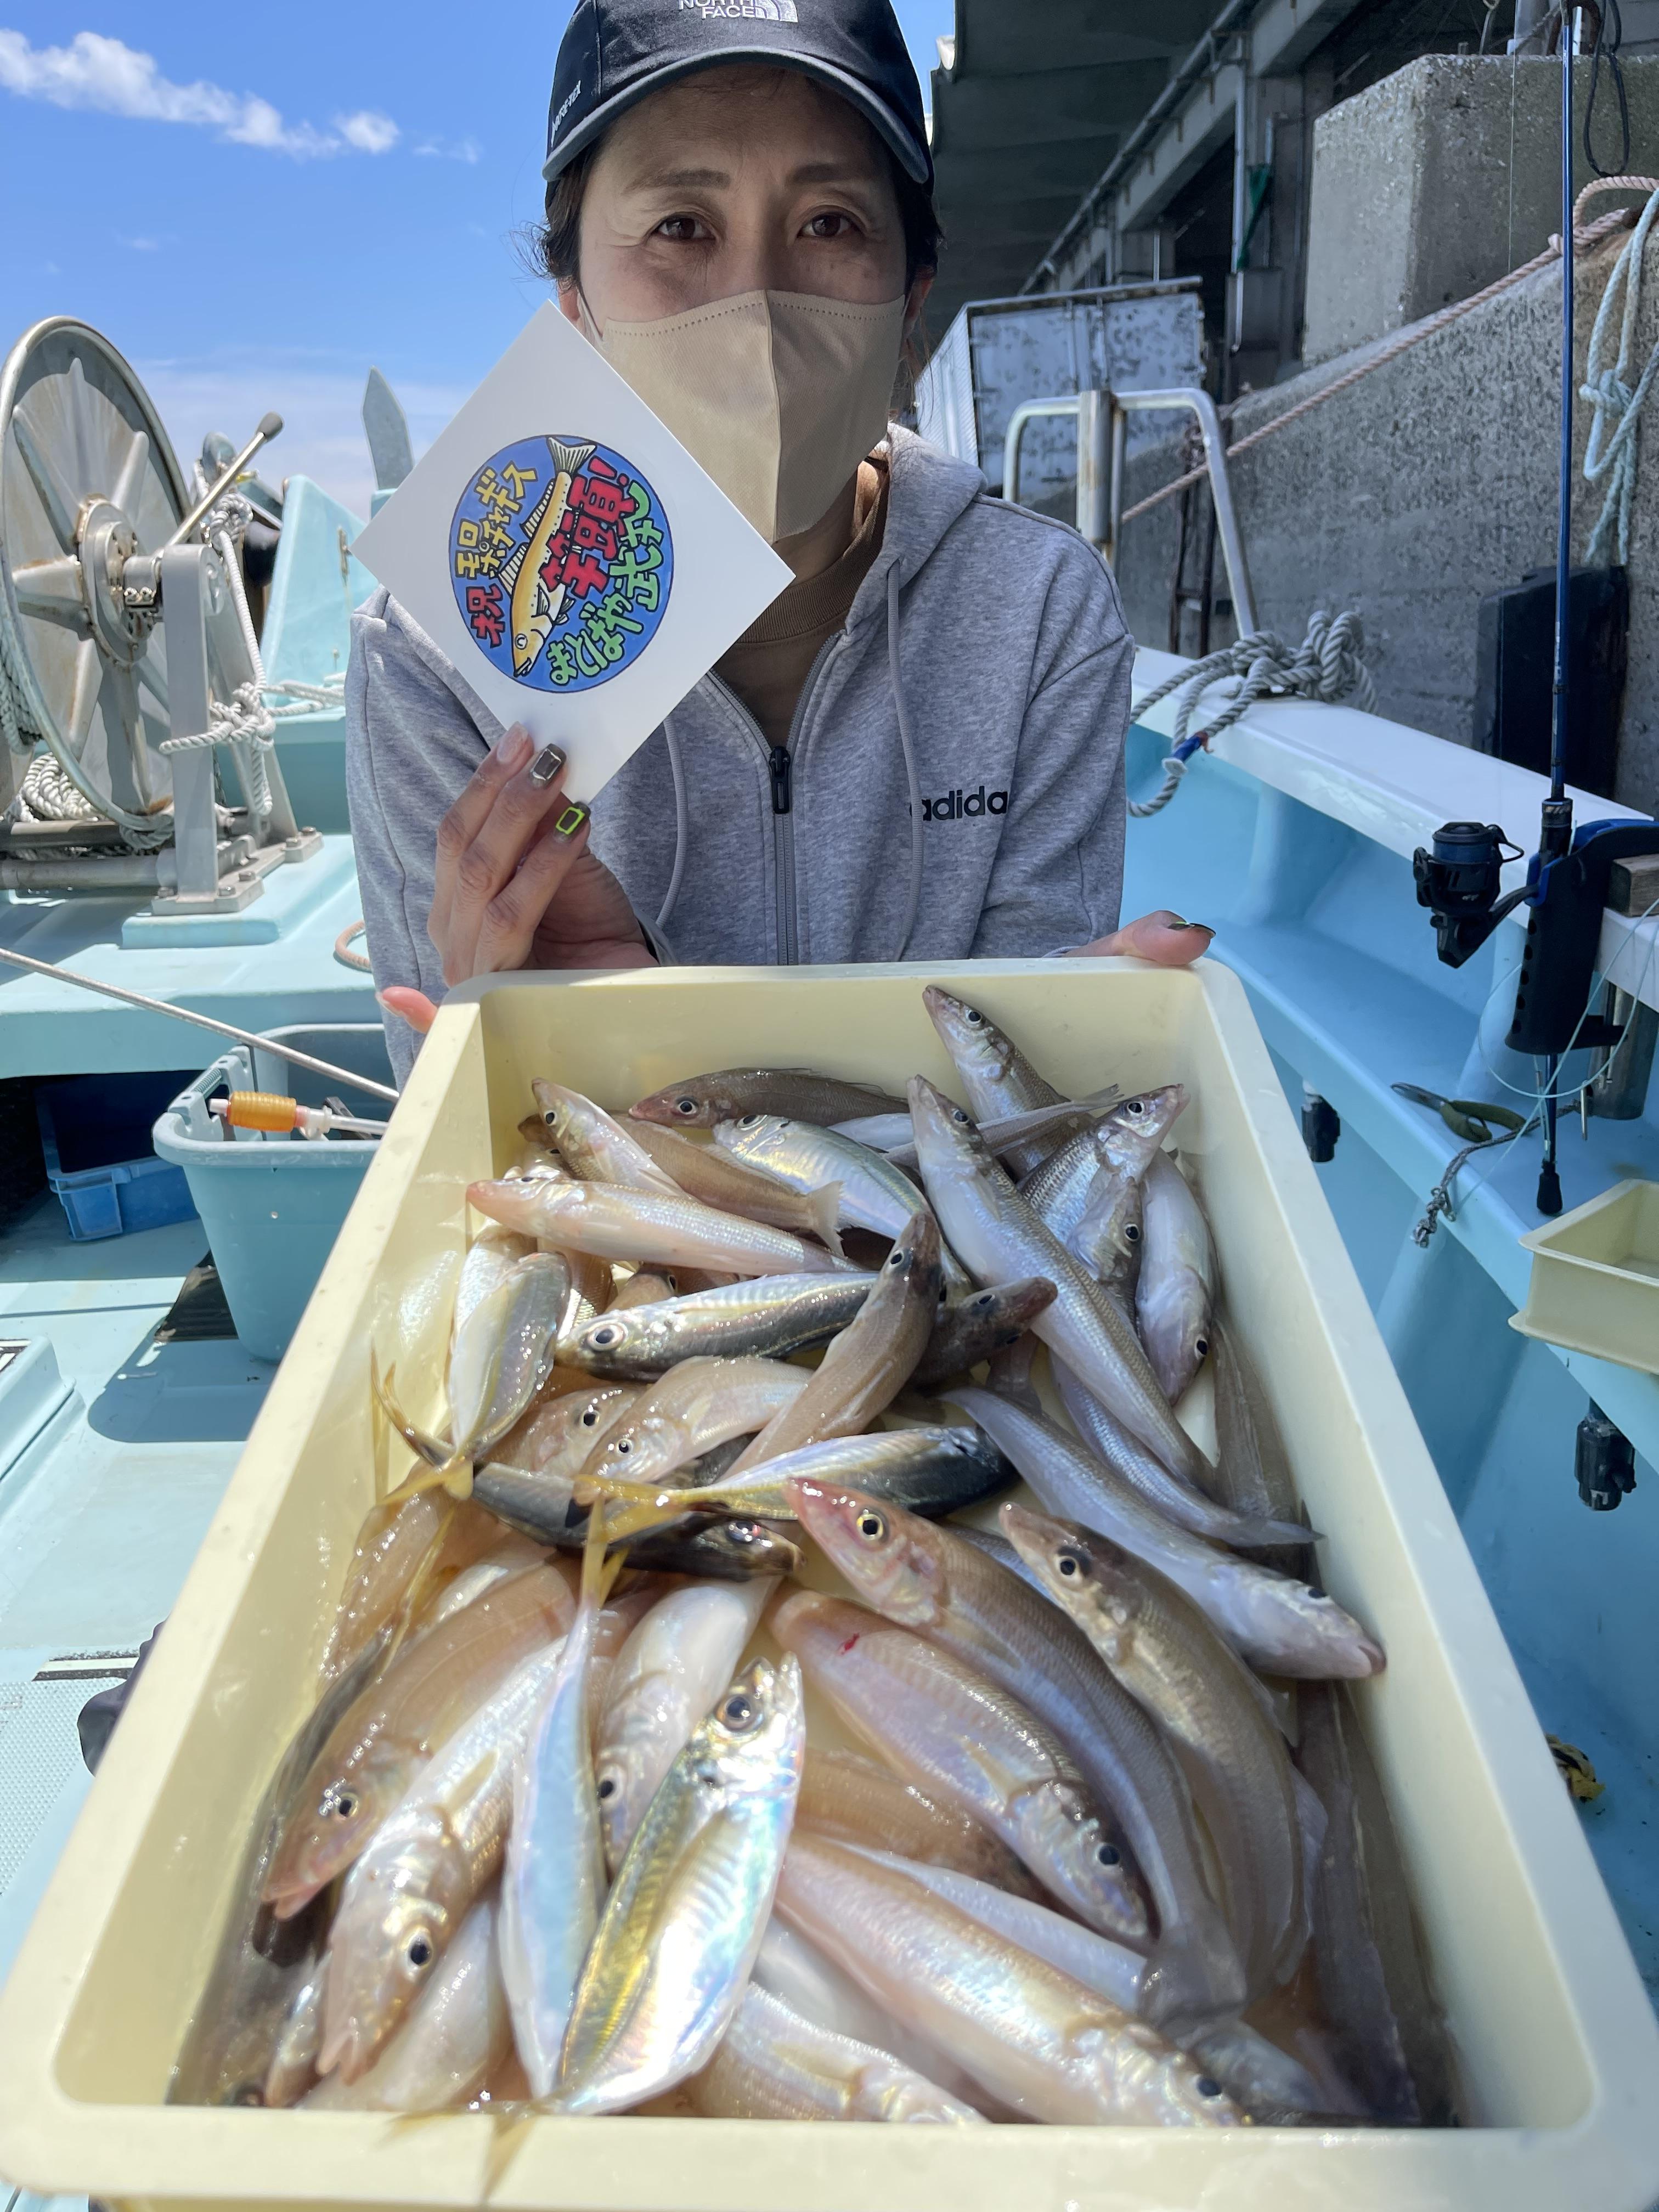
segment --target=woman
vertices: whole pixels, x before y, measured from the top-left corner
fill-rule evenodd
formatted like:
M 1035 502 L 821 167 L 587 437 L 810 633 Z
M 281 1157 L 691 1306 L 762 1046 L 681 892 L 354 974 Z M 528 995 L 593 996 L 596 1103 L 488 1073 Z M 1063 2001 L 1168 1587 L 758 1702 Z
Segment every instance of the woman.
M 980 474 L 886 421 L 902 352 L 914 342 L 939 246 L 921 92 L 888 0 L 581 0 L 562 41 L 550 109 L 544 260 L 562 305 L 775 546 L 796 579 L 599 794 L 592 810 L 566 800 L 559 750 L 500 728 L 459 673 L 383 591 L 356 617 L 348 689 L 348 781 L 369 948 L 401 1076 L 445 987 L 483 972 L 687 962 L 813 963 L 1130 951 L 1176 964 L 1198 957 L 1211 933 L 1166 915 L 1115 929 L 1124 839 L 1123 754 L 1133 648 L 1110 574 L 1067 527 L 990 497 Z

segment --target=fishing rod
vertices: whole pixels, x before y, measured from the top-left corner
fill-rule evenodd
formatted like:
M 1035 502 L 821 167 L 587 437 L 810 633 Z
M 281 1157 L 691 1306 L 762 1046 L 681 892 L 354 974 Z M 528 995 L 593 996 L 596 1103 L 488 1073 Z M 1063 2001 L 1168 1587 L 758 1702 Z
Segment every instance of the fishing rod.
M 0 947 L 0 960 L 58 981 L 68 983 L 143 1009 L 193 1024 L 255 1048 L 270 1053 L 310 1071 L 396 1104 L 399 1095 L 392 1087 L 342 1068 L 295 1048 L 214 1018 L 111 983 L 94 980 L 63 966 Z
M 1553 1217 L 1563 1209 L 1557 1154 L 1559 1071 L 1569 1048 L 1616 1045 L 1625 1028 L 1588 1010 L 1612 863 L 1659 848 L 1659 825 L 1650 821 L 1597 820 L 1577 825 L 1565 777 L 1571 710 L 1571 546 L 1574 376 L 1573 50 L 1578 17 L 1586 6 L 1595 19 L 1599 50 L 1601 18 L 1592 0 L 1562 0 L 1553 13 L 1560 53 L 1562 306 L 1555 610 L 1549 793 L 1541 803 L 1539 839 L 1522 887 L 1501 896 L 1501 866 L 1521 854 L 1496 823 L 1446 823 L 1413 858 L 1419 903 L 1431 909 L 1440 960 L 1453 968 L 1464 964 L 1509 913 L 1527 905 L 1526 934 L 1507 1046 L 1542 1065 L 1542 1153 L 1535 1202 L 1540 1213 Z

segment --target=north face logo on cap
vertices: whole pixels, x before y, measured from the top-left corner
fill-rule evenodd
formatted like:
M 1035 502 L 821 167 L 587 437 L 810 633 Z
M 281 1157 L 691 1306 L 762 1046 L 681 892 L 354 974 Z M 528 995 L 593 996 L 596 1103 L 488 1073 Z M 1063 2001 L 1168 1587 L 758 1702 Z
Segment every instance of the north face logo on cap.
M 982 783 L 973 792 L 966 794 L 959 788 L 923 801 L 923 822 L 954 820 L 1006 813 L 1009 795 L 1006 790 L 992 791 L 988 794 Z
M 681 12 L 694 12 L 706 18 L 732 19 L 794 23 L 799 21 L 794 0 L 678 0 Z

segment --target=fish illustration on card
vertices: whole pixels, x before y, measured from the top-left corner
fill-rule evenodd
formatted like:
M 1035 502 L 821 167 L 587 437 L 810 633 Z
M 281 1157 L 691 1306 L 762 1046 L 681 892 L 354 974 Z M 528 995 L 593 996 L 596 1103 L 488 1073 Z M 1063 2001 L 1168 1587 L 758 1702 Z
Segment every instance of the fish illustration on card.
M 501 724 L 515 721 L 567 750 L 572 793 L 590 798 L 790 580 L 790 571 L 623 380 L 553 306 L 543 307 L 358 539 L 354 549 Z

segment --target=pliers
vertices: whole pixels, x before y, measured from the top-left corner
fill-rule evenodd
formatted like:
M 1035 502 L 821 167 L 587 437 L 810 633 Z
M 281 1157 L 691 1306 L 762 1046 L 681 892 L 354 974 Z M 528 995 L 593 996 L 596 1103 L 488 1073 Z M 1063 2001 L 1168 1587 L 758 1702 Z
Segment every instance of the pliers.
M 1395 1082 L 1390 1087 L 1398 1094 L 1429 1109 L 1437 1111 L 1448 1128 L 1466 1144 L 1480 1146 L 1500 1141 L 1520 1132 L 1525 1127 L 1525 1116 L 1506 1106 L 1462 1099 L 1449 1099 L 1430 1090 L 1409 1083 Z

